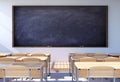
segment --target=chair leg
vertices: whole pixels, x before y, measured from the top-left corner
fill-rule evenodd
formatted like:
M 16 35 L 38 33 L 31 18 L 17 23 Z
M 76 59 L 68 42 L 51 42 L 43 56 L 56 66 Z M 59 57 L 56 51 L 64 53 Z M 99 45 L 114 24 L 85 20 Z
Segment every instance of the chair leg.
M 116 82 L 116 69 L 114 69 L 114 75 L 113 82 Z
M 101 78 L 101 82 L 103 82 L 103 78 Z
M 88 82 L 89 82 L 90 78 L 89 75 L 90 77 L 90 70 L 88 68 Z

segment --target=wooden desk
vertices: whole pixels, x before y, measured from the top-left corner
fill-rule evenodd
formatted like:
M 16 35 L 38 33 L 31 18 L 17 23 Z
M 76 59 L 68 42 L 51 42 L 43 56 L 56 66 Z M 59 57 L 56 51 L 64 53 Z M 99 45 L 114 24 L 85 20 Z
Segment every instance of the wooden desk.
M 21 57 L 18 56 L 7 56 L 3 58 L 11 58 L 16 60 Z
M 41 57 L 48 57 L 48 62 L 49 72 L 49 76 L 50 74 L 50 67 L 51 55 L 50 53 L 30 53 L 26 56 L 32 56 L 32 57 L 36 56 Z
M 11 54 L 9 53 L 0 53 L 0 57 L 5 57 Z
M 25 56 L 21 57 L 15 60 L 18 62 L 22 62 L 24 60 L 22 59 L 29 58 L 36 58 L 41 60 L 41 62 L 42 60 L 44 64 L 45 62 L 45 69 L 46 77 L 47 77 L 49 66 L 49 61 L 48 57 L 44 56 Z M 46 79 L 47 81 L 47 78 Z
M 76 82 L 78 82 L 78 73 L 77 75 L 78 71 L 78 70 L 83 69 L 89 69 L 94 66 L 110 66 L 115 68 L 116 69 L 120 69 L 120 62 L 75 62 L 76 72 Z M 74 74 L 73 76 L 74 72 L 73 70 L 72 76 L 72 80 L 73 78 Z
M 40 82 L 43 82 L 43 66 L 42 66 L 42 63 L 18 63 L 18 62 L 16 63 L 15 61 L 14 63 L 0 63 L 0 69 L 2 69 L 3 70 L 3 82 L 6 82 L 5 78 L 6 79 L 6 76 L 7 78 L 13 78 L 13 77 L 17 77 L 18 78 L 19 77 L 16 72 L 17 72 L 18 69 L 18 73 L 21 70 L 22 71 L 23 69 L 22 68 L 19 68 L 19 66 L 24 66 L 28 68 L 28 71 L 29 73 L 27 73 L 30 79 L 30 82 L 32 77 L 31 77 L 31 71 L 32 69 L 39 69 L 40 71 L 39 73 L 40 73 Z M 16 69 L 13 70 L 11 70 L 14 71 L 14 74 L 13 75 L 11 71 L 7 72 L 7 70 L 9 67 L 14 66 L 17 67 Z M 16 73 L 16 75 L 14 75 Z M 18 67 L 17 66 L 18 66 Z
M 49 58 L 48 57 L 40 56 L 24 56 L 22 57 L 18 57 L 20 58 L 16 59 L 17 61 L 22 62 L 24 60 L 22 59 L 29 58 L 37 58 L 43 61 L 45 61 Z

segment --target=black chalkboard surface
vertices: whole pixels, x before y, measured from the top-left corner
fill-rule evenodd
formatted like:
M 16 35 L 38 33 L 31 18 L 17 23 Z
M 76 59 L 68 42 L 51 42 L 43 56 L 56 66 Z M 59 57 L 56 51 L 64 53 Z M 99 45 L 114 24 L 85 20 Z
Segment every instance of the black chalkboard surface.
M 13 6 L 13 47 L 107 47 L 107 39 L 108 13 L 108 6 Z

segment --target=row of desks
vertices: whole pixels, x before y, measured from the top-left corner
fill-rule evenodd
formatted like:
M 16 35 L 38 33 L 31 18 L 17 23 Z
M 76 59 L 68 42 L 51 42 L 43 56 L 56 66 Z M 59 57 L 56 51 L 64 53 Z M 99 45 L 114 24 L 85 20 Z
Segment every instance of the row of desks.
M 21 62 L 23 63 L 19 62 L 21 63 L 17 62 L 12 62 L 14 63 L 0 63 L 0 69 L 3 70 L 3 82 L 6 82 L 6 78 L 14 78 L 18 77 L 16 78 L 21 77 L 18 75 L 24 75 L 24 74 L 19 74 L 22 73 L 24 70 L 25 73 L 25 76 L 20 76 L 23 77 L 28 77 L 30 80 L 28 81 L 31 81 L 31 77 L 32 79 L 31 74 L 31 70 L 34 69 L 40 70 L 39 74 L 40 72 L 40 82 L 43 82 L 43 68 L 42 63 L 29 63 Z M 26 68 L 29 70 L 24 69 Z M 19 67 L 23 66 L 22 67 L 22 68 Z
M 79 79 L 78 75 L 78 71 L 82 69 L 87 69 L 87 70 L 94 66 L 110 66 L 116 69 L 116 70 L 120 70 L 120 62 L 75 62 L 75 64 L 76 70 L 75 68 L 76 72 L 75 70 L 76 74 L 76 77 L 75 75 L 76 79 L 76 82 L 78 82 L 78 77 Z M 72 74 L 72 80 L 74 76 L 74 70 Z
M 4 63 L 4 59 L 14 59 L 15 61 L 15 63 L 23 63 L 23 60 L 26 58 L 34 58 L 41 59 L 39 60 L 45 64 L 46 65 L 42 67 L 45 67 L 45 78 L 47 81 L 47 75 L 50 74 L 50 56 L 4 56 L 6 57 L 1 57 L 0 60 L 1 63 L 2 61 L 1 62 L 2 58 Z M 30 61 L 30 63 L 31 63 L 31 62 Z M 37 63 L 38 63 L 38 62 L 37 61 Z

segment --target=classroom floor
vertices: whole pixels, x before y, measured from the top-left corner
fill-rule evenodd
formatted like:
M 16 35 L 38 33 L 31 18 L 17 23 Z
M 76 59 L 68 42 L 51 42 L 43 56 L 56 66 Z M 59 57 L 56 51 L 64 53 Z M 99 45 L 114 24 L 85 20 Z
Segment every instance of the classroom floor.
M 47 82 L 72 82 L 72 77 L 68 75 L 70 74 L 68 73 L 52 73 L 51 76 L 48 77 L 48 81 Z M 105 79 L 90 79 L 90 82 L 113 82 L 113 80 L 112 79 L 108 79 L 104 78 Z M 29 80 L 24 80 L 22 81 L 18 79 L 18 81 L 14 80 L 10 81 L 12 80 L 6 79 L 6 82 L 30 82 Z M 80 77 L 79 82 L 87 82 L 87 79 L 85 78 L 81 78 Z M 39 80 L 37 79 L 33 79 L 31 82 L 39 82 Z M 116 82 L 120 82 L 120 79 L 116 79 Z M 1 78 L 0 81 L 1 82 L 3 82 Z M 42 82 L 46 82 L 45 80 Z M 76 82 L 75 80 L 74 82 Z

